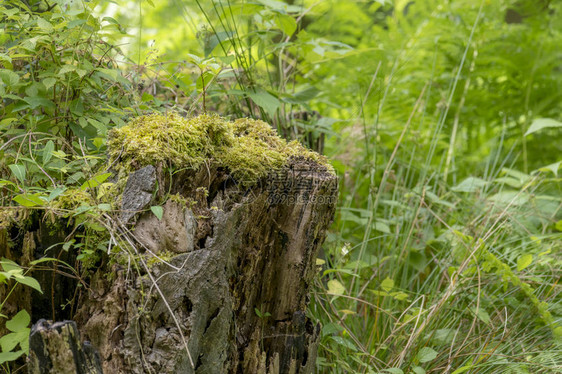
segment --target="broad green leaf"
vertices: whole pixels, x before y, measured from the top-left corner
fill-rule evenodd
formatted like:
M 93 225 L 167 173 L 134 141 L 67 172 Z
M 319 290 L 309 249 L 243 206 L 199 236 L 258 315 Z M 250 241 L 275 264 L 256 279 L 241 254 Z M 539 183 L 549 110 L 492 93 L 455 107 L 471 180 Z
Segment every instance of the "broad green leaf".
M 381 287 L 384 291 L 389 292 L 394 288 L 394 281 L 391 279 L 387 277 L 381 283 Z
M 327 284 L 329 293 L 337 295 L 341 295 L 345 293 L 345 288 L 337 279 L 333 279 L 327 282 Z
M 465 179 L 461 182 L 461 183 L 451 189 L 452 191 L 457 192 L 474 192 L 479 190 L 485 187 L 490 183 L 480 178 L 474 177 L 469 177 Z
M 10 164 L 9 167 L 14 175 L 22 184 L 25 182 L 26 176 L 26 169 L 24 165 L 18 164 Z
M 6 325 L 5 323 L 7 329 L 13 332 L 17 332 L 22 329 L 27 328 L 31 320 L 30 316 L 26 310 L 22 310 L 16 314 L 13 318 L 6 322 Z
M 268 92 L 262 89 L 258 89 L 253 92 L 248 92 L 248 96 L 255 102 L 255 104 L 264 109 L 269 115 L 273 117 L 280 105 L 279 99 L 275 97 Z
M 53 200 L 59 196 L 66 191 L 66 187 L 57 187 L 51 191 L 47 199 L 49 202 Z
M 25 96 L 24 101 L 28 103 L 31 109 L 35 109 L 39 107 L 41 107 L 53 109 L 55 108 L 55 104 L 50 100 L 46 98 L 42 97 L 26 97 Z
M 434 360 L 437 356 L 438 353 L 433 349 L 429 347 L 424 347 L 418 352 L 417 357 L 420 363 L 425 363 Z
M 50 77 L 48 78 L 44 78 L 42 82 L 44 86 L 48 89 L 52 87 L 56 84 L 57 81 L 56 78 Z
M 277 14 L 275 17 L 275 23 L 278 28 L 285 34 L 288 36 L 290 36 L 296 31 L 297 27 L 297 22 L 292 16 L 284 14 Z
M 52 140 L 49 140 L 46 144 L 42 152 L 43 164 L 44 165 L 48 163 L 52 157 L 52 153 L 54 150 L 54 144 Z
M 26 207 L 40 206 L 46 203 L 45 202 L 45 201 L 40 198 L 37 194 L 21 194 L 14 197 L 13 200 L 19 204 Z
M 390 234 L 390 227 L 386 224 L 382 222 L 378 221 L 373 224 L 375 230 L 380 232 Z
M 0 180 L 0 187 L 7 186 L 16 186 L 13 182 L 6 180 Z
M 530 197 L 528 193 L 523 193 L 516 191 L 504 191 L 506 192 L 501 192 L 493 195 L 488 198 L 489 201 L 506 205 L 511 204 L 509 205 L 518 206 L 523 205 L 529 201 Z
M 66 65 L 65 65 L 60 69 L 58 73 L 59 75 L 63 75 L 69 72 L 75 71 L 76 70 L 76 66 L 68 64 Z
M 529 128 L 525 134 L 525 136 L 527 136 L 541 130 L 545 128 L 558 128 L 562 127 L 562 122 L 560 122 L 556 120 L 547 118 L 540 118 L 534 120 Z
M 12 86 L 16 85 L 19 81 L 20 78 L 18 74 L 10 70 L 4 69 L 0 69 L 0 80 L 1 80 L 8 86 Z
M 45 31 L 46 32 L 52 32 L 54 29 L 52 24 L 48 21 L 42 18 L 38 18 L 37 20 L 37 24 L 41 30 Z
M 357 351 L 357 348 L 353 342 L 347 339 L 343 338 L 339 336 L 331 336 L 331 339 L 335 341 L 337 343 L 354 351 Z
M 36 279 L 33 278 L 28 276 L 24 276 L 23 279 L 18 279 L 17 281 L 22 284 L 26 285 L 38 291 L 38 292 L 43 293 L 43 292 L 39 283 Z
M 81 189 L 82 190 L 84 191 L 89 188 L 94 188 L 100 185 L 112 175 L 111 173 L 107 173 L 99 175 L 98 175 L 90 179 L 82 184 Z
M 407 294 L 403 292 L 393 292 L 389 294 L 396 300 L 401 301 L 408 299 L 408 294 Z
M 111 211 L 111 206 L 110 204 L 102 203 L 103 204 L 98 204 L 97 208 L 103 211 Z
M 149 102 L 155 99 L 154 98 L 152 95 L 151 95 L 145 92 L 146 93 L 143 93 L 141 100 L 143 102 Z
M 422 367 L 418 366 L 414 366 L 413 368 L 412 366 L 412 371 L 416 374 L 426 374 L 425 368 L 424 370 Z
M 540 168 L 537 170 L 544 172 L 550 171 L 556 176 L 558 176 L 558 170 L 559 170 L 562 163 L 562 161 L 558 161 L 558 162 L 550 164 L 546 166 Z
M 339 324 L 331 322 L 332 323 L 328 323 L 322 327 L 322 336 L 325 336 L 340 332 L 344 330 Z
M 258 2 L 271 9 L 276 10 L 282 10 L 287 8 L 288 4 L 282 1 L 274 0 L 258 0 Z
M 158 219 L 159 220 L 161 220 L 163 216 L 163 210 L 162 206 L 151 206 L 151 208 L 150 208 L 153 213 Z
M 471 310 L 480 320 L 486 324 L 490 324 L 490 317 L 488 313 L 484 308 L 480 307 L 478 309 L 475 307 L 474 306 Z
M 533 258 L 532 254 L 524 254 L 519 257 L 517 261 L 517 270 L 520 271 L 521 271 L 528 267 L 532 263 L 533 259 Z
M 17 331 L 7 334 L 0 339 L 0 346 L 3 352 L 8 352 L 12 350 L 19 344 L 21 348 L 24 352 L 28 350 L 28 342 L 30 330 L 29 328 L 23 328 Z
M 9 272 L 18 271 L 22 272 L 23 271 L 21 267 L 16 263 L 13 261 L 6 258 L 2 258 L 0 262 L 1 265 L 4 271 Z
M 6 362 L 13 361 L 15 360 L 25 353 L 23 350 L 18 350 L 20 351 L 10 352 L 1 352 L 0 355 L 0 365 Z

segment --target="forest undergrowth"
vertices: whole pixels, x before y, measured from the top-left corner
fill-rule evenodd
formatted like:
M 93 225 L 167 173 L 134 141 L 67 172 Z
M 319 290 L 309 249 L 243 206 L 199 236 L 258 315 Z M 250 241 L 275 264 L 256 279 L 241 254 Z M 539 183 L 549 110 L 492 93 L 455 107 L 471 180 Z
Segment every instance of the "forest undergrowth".
M 0 3 L 0 95 L 2 99 L 0 161 L 0 230 L 33 214 L 69 219 L 85 236 L 101 237 L 103 215 L 118 208 L 103 199 L 111 187 L 107 170 L 107 133 L 139 115 L 173 110 L 189 117 L 211 111 L 230 118 L 251 117 L 269 122 L 286 141 L 296 141 L 327 156 L 339 177 L 339 202 L 335 219 L 317 263 L 318 271 L 309 314 L 323 325 L 317 367 L 319 373 L 382 373 L 399 374 L 450 373 L 562 373 L 561 271 L 562 265 L 562 62 L 562 4 L 555 1 L 506 0 L 488 1 L 448 0 L 387 1 L 302 0 L 212 1 L 8 1 Z M 101 240 L 64 242 L 63 247 L 78 254 L 77 265 L 46 259 L 32 263 L 32 267 L 52 265 L 81 278 L 111 246 L 110 235 Z M 23 308 L 14 318 L 0 320 L 7 333 L 0 340 L 0 362 L 4 367 L 26 355 L 30 318 Z M 41 288 L 28 269 L 3 258 L 0 281 L 15 287 Z M 91 193 L 96 199 L 70 199 L 79 191 Z M 7 295 L 0 303 L 0 315 Z

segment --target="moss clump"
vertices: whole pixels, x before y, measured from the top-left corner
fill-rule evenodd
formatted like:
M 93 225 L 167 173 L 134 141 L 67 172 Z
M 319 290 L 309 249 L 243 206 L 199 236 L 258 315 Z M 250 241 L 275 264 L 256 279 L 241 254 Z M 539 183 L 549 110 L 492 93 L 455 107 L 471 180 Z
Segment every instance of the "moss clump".
M 9 228 L 11 226 L 15 223 L 17 222 L 18 214 L 18 213 L 20 209 L 16 208 L 8 207 L 3 207 L 0 211 L 0 230 Z
M 257 120 L 241 119 L 231 122 L 216 115 L 204 115 L 187 119 L 174 112 L 166 114 L 155 114 L 139 117 L 131 121 L 128 125 L 111 131 L 108 143 L 111 163 L 119 157 L 124 168 L 137 168 L 162 162 L 171 163 L 174 167 L 195 169 L 207 161 L 215 162 L 218 166 L 227 168 L 235 178 L 245 185 L 250 185 L 273 170 L 277 170 L 284 166 L 291 157 L 304 157 L 318 163 L 333 172 L 325 157 L 306 149 L 297 142 L 288 143 L 277 135 L 275 131 L 265 122 Z
M 72 188 L 67 190 L 52 202 L 52 208 L 56 210 L 66 211 L 73 214 L 76 209 L 83 205 L 89 206 L 94 205 L 94 200 L 91 195 L 87 192 L 79 188 Z

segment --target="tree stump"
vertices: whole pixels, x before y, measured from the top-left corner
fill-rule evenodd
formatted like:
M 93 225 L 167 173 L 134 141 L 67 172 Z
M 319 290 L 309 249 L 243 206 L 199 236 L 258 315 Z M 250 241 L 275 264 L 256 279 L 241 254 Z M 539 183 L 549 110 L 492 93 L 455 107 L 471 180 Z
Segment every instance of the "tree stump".
M 160 185 L 186 199 L 188 205 L 180 199 L 168 200 L 164 205 L 161 220 L 150 212 L 142 213 L 134 225 L 134 236 L 147 257 L 151 253 L 169 256 L 166 261 L 156 261 L 148 271 L 140 270 L 141 275 L 128 280 L 126 270 L 115 265 L 116 279 L 110 282 L 103 280 L 101 274 L 93 284 L 96 291 L 78 313 L 77 320 L 84 334 L 100 351 L 106 373 L 209 373 L 306 374 L 314 371 L 320 326 L 306 316 L 310 285 L 316 271 L 316 256 L 333 216 L 337 191 L 336 177 L 321 166 L 303 159 L 294 159 L 288 166 L 251 190 L 242 192 L 222 170 L 203 168 L 196 173 L 186 173 L 169 182 L 157 175 Z M 146 185 L 137 175 L 130 175 L 130 179 Z M 131 205 L 124 194 L 123 204 Z M 128 184 L 127 189 L 140 190 Z M 209 189 L 201 194 L 201 186 Z M 141 169 L 150 178 L 151 173 Z
M 316 257 L 334 213 L 337 195 L 337 178 L 323 158 L 295 143 L 286 143 L 264 122 L 244 119 L 228 122 L 216 116 L 204 115 L 193 119 L 158 114 L 134 120 L 109 142 L 110 163 L 114 169 L 114 194 L 101 207 L 94 187 L 85 198 L 89 208 L 96 212 L 96 230 L 84 232 L 87 221 L 73 222 L 73 206 L 63 205 L 68 215 L 55 216 L 61 221 L 50 224 L 41 211 L 18 208 L 27 217 L 26 224 L 0 228 L 0 253 L 24 265 L 45 255 L 72 264 L 77 262 L 78 251 L 65 249 L 62 244 L 69 241 L 90 240 L 105 245 L 105 250 L 96 249 L 96 267 L 75 278 L 65 276 L 56 263 L 32 272 L 43 288 L 43 295 L 20 286 L 7 301 L 5 310 L 12 314 L 23 307 L 31 311 L 31 319 L 72 320 L 59 323 L 38 321 L 31 338 L 30 373 L 99 373 L 98 359 L 90 351 L 97 350 L 105 374 L 183 373 L 306 374 L 314 372 L 320 327 L 306 316 L 311 284 L 316 271 Z M 77 330 L 92 345 L 81 345 Z M 8 295 L 8 289 L 0 285 L 0 294 Z M 75 192 L 85 195 L 84 187 Z M 72 202 L 77 198 L 61 196 Z M 131 153 L 147 150 L 146 154 Z

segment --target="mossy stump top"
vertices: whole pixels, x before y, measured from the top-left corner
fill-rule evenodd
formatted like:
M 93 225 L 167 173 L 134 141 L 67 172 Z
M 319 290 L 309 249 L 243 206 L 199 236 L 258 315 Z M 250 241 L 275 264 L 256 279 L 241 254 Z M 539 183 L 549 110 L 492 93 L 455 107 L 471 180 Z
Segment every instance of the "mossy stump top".
M 214 114 L 205 114 L 191 118 L 185 118 L 174 112 L 164 114 L 156 113 L 135 118 L 125 126 L 111 131 L 108 140 L 109 153 L 112 163 L 118 159 L 128 171 L 148 165 L 163 163 L 179 169 L 196 169 L 208 162 L 228 169 L 233 177 L 244 185 L 250 186 L 269 173 L 280 169 L 287 164 L 290 159 L 302 157 L 316 163 L 321 167 L 333 173 L 333 169 L 324 156 L 308 150 L 296 141 L 288 142 L 278 136 L 269 124 L 262 121 L 243 118 L 231 121 Z

